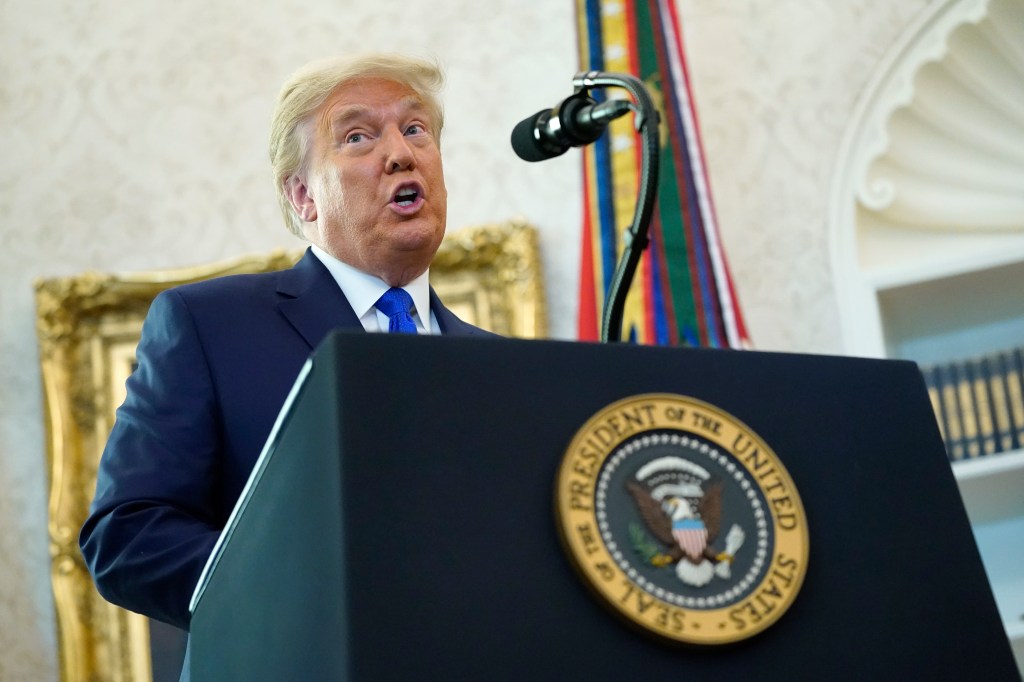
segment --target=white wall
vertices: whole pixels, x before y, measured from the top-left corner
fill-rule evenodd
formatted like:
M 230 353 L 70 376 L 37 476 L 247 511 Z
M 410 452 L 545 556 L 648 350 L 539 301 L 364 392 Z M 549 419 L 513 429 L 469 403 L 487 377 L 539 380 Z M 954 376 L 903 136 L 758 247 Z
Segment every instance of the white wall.
M 443 141 L 450 198 L 449 228 L 523 215 L 541 230 L 554 337 L 573 337 L 578 249 L 580 164 L 577 152 L 539 165 L 517 161 L 507 143 L 515 122 L 569 94 L 576 63 L 573 3 L 532 0 L 369 2 L 315 0 L 254 5 L 237 1 L 5 0 L 0 5 L 0 525 L 0 680 L 44 680 L 57 678 L 56 644 L 48 575 L 44 451 L 32 280 L 93 270 L 122 271 L 185 266 L 249 252 L 301 245 L 279 223 L 265 151 L 267 121 L 280 82 L 307 59 L 339 52 L 391 49 L 438 56 L 448 69 L 448 129 Z M 814 352 L 841 352 L 825 228 L 831 170 L 850 109 L 881 55 L 927 0 L 678 0 L 722 234 L 756 348 Z

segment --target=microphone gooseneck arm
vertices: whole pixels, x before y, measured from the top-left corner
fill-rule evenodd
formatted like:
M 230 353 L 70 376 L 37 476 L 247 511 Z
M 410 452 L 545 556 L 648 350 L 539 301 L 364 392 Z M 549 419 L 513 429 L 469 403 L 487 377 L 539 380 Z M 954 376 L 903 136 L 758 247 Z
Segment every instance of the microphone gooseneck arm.
M 648 232 L 657 194 L 660 146 L 659 131 L 659 115 L 643 83 L 637 78 L 629 74 L 591 71 L 578 73 L 572 81 L 578 92 L 597 87 L 621 87 L 627 90 L 636 102 L 638 109 L 635 113 L 634 124 L 643 141 L 641 152 L 641 167 L 639 189 L 632 225 L 623 235 L 623 253 L 607 290 L 601 324 L 601 341 L 607 343 L 621 340 L 624 304 L 642 253 L 649 243 Z

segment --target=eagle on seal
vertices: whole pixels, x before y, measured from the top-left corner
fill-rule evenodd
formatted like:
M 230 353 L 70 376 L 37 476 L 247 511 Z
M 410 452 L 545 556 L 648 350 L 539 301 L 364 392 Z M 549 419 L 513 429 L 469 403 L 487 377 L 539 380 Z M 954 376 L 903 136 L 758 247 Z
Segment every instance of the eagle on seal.
M 745 532 L 734 523 L 726 537 L 724 552 L 716 552 L 711 548 L 719 533 L 722 516 L 722 482 L 710 482 L 700 498 L 690 498 L 677 495 L 667 496 L 660 501 L 654 497 L 648 488 L 630 479 L 625 485 L 635 502 L 640 515 L 648 529 L 665 549 L 650 558 L 651 563 L 659 567 L 674 564 L 677 577 L 686 584 L 697 587 L 704 586 L 716 576 L 725 579 L 730 578 L 730 567 L 734 557 L 745 539 Z

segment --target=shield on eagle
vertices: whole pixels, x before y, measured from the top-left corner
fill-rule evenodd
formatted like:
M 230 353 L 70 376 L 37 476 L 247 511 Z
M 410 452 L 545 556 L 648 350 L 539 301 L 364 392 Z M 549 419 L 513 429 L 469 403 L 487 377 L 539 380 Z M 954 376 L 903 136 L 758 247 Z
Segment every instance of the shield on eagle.
M 672 533 L 680 548 L 695 562 L 701 559 L 708 542 L 708 531 L 702 520 L 693 518 L 673 520 Z

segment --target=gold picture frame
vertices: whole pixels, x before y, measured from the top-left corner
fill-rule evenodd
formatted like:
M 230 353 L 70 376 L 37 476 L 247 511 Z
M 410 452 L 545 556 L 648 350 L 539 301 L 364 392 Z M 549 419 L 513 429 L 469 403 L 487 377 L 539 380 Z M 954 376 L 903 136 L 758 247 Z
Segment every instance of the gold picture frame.
M 150 302 L 160 291 L 181 284 L 229 274 L 273 271 L 291 266 L 302 252 L 277 252 L 184 269 L 123 275 L 92 274 L 36 281 L 37 325 L 44 398 L 47 465 L 49 476 L 48 527 L 51 556 L 51 576 L 57 618 L 60 679 L 64 682 L 152 682 L 149 620 L 108 603 L 96 592 L 78 547 L 78 536 L 95 489 L 97 464 L 116 412 L 125 395 L 124 383 L 133 368 L 135 349 Z M 507 336 L 542 339 L 548 331 L 537 232 L 521 219 L 508 222 L 465 229 L 447 235 L 431 267 L 431 283 L 445 304 L 466 321 Z

